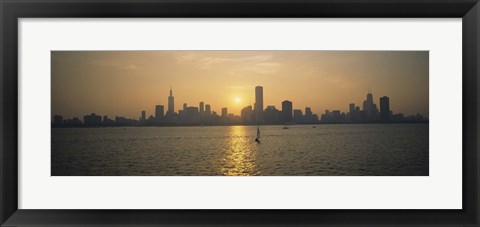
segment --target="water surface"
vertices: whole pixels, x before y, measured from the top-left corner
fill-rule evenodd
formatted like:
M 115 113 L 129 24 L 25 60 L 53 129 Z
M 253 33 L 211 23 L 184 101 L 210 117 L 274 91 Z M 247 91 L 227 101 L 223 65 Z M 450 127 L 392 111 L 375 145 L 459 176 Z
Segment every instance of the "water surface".
M 169 127 L 87 128 L 52 128 L 52 175 L 89 176 L 111 175 L 116 176 L 202 176 L 225 175 L 306 176 L 368 176 L 372 175 L 395 176 L 424 176 L 429 174 L 428 124 L 342 124 L 336 125 L 291 125 L 287 130 L 280 126 L 261 126 L 262 139 L 260 144 L 255 143 L 256 126 Z

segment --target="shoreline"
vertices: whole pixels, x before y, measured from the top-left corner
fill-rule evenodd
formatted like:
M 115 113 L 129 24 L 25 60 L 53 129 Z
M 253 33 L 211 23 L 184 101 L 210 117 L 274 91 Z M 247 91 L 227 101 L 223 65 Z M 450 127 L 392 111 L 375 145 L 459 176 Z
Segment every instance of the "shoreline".
M 294 124 L 206 124 L 208 125 L 200 124 L 170 124 L 148 125 L 121 125 L 99 126 L 63 126 L 61 127 L 51 126 L 52 129 L 57 128 L 127 128 L 127 127 L 131 128 L 136 127 L 134 128 L 147 127 L 201 127 L 224 126 L 279 126 L 283 127 L 296 126 L 306 126 L 311 125 L 309 126 L 324 125 L 387 125 L 410 124 L 429 124 L 428 120 L 427 122 L 394 122 L 382 123 L 378 122 L 372 123 L 316 123 Z

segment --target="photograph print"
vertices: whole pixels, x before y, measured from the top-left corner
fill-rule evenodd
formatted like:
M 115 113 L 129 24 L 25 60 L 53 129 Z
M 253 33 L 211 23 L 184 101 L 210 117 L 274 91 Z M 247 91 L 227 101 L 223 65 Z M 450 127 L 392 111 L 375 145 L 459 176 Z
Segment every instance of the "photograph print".
M 429 176 L 429 51 L 281 51 L 250 50 L 246 51 L 151 51 L 51 51 L 51 176 Z

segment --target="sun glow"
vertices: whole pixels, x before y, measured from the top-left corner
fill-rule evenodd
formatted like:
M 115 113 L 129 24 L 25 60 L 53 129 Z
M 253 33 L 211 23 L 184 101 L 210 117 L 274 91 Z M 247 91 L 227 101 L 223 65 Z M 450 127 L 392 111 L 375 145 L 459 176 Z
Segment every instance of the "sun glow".
M 241 104 L 241 98 L 237 97 L 235 98 L 234 99 L 235 103 L 239 104 L 240 102 Z

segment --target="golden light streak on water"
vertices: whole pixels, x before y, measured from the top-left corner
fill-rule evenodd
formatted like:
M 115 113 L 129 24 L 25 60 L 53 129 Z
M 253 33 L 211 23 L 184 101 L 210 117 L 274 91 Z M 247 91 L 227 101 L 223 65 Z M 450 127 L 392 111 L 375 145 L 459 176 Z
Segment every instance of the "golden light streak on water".
M 247 134 L 246 126 L 235 126 L 231 128 L 228 142 L 229 146 L 226 151 L 223 159 L 220 171 L 222 175 L 233 176 L 245 176 L 258 175 L 257 167 L 255 163 L 256 158 L 256 154 L 252 147 L 255 143 L 252 136 Z

